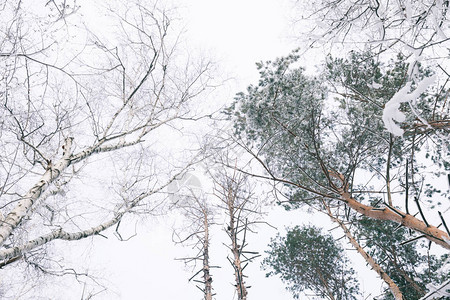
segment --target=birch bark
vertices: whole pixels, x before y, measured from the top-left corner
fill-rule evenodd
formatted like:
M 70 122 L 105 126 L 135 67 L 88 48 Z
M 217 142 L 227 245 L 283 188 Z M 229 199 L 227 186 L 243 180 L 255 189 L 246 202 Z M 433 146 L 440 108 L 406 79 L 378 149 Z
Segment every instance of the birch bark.
M 71 163 L 72 138 L 67 138 L 63 147 L 64 151 L 61 159 L 55 164 L 49 167 L 38 182 L 36 183 L 18 203 L 12 211 L 7 215 L 5 219 L 0 225 L 0 247 L 10 235 L 12 232 L 26 215 L 33 205 L 33 204 L 55 179 L 57 179 Z

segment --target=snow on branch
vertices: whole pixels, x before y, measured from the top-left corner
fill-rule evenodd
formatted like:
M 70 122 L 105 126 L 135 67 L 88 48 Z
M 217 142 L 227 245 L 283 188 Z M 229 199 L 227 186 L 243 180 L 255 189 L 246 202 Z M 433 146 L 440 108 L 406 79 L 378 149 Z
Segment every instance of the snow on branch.
M 406 118 L 405 114 L 399 110 L 401 103 L 414 103 L 427 88 L 434 83 L 436 79 L 436 75 L 428 77 L 419 82 L 415 90 L 410 92 L 411 88 L 412 82 L 410 81 L 393 96 L 385 105 L 382 118 L 386 129 L 391 133 L 396 136 L 401 136 L 404 132 L 396 122 L 404 122 Z M 420 116 L 416 116 L 421 119 Z

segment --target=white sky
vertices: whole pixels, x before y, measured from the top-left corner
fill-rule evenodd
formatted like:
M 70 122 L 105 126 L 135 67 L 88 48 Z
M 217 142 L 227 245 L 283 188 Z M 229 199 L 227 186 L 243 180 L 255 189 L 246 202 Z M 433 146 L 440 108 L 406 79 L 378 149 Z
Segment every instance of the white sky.
M 262 60 L 272 60 L 276 57 L 286 55 L 294 48 L 294 44 L 289 42 L 285 37 L 288 27 L 287 8 L 289 3 L 284 0 L 247 0 L 243 1 L 233 0 L 229 1 L 209 0 L 191 0 L 189 1 L 176 1 L 182 3 L 189 3 L 179 7 L 187 9 L 186 18 L 182 21 L 187 23 L 187 36 L 191 47 L 197 47 L 218 60 L 227 73 L 238 81 L 238 90 L 246 87 L 248 83 L 257 81 L 258 75 L 255 67 L 255 63 Z
M 259 79 L 254 62 L 269 60 L 285 55 L 295 48 L 295 43 L 286 38 L 289 27 L 288 18 L 289 10 L 287 1 L 273 0 L 249 0 L 241 1 L 197 0 L 183 1 L 179 0 L 174 3 L 179 7 L 186 27 L 186 42 L 188 47 L 210 56 L 218 62 L 221 78 L 233 78 L 219 91 L 222 95 L 219 101 L 230 101 L 233 95 Z M 171 239 L 173 221 L 169 218 L 154 218 L 150 217 L 146 225 L 139 225 L 137 237 L 121 244 L 108 233 L 109 239 L 96 238 L 84 241 L 86 247 L 82 253 L 75 252 L 71 253 L 82 258 L 93 272 L 109 281 L 108 285 L 116 294 L 100 294 L 96 299 L 194 299 L 201 299 L 202 295 L 195 285 L 186 281 L 193 273 L 183 268 L 183 263 L 173 260 L 189 250 L 178 246 L 174 246 Z M 213 285 L 217 300 L 234 300 L 233 271 L 226 260 L 227 250 L 221 243 L 228 242 L 219 228 L 213 234 L 211 260 L 213 265 L 221 265 L 222 269 L 212 269 Z M 283 300 L 292 299 L 291 294 L 287 292 L 278 278 L 265 278 L 265 272 L 260 270 L 260 261 L 256 261 L 248 269 L 249 299 L 274 299 Z M 293 226 L 306 222 L 319 221 L 326 224 L 328 220 L 320 217 L 303 214 L 297 211 L 288 213 L 277 207 L 270 215 L 269 219 L 271 224 L 281 229 L 285 226 Z M 259 232 L 258 236 L 250 236 L 248 249 L 258 251 L 263 255 L 263 249 L 277 232 L 264 226 Z M 363 269 L 360 279 L 365 279 L 361 287 L 367 289 L 376 278 L 369 269 Z M 57 294 L 64 294 L 65 287 L 55 287 Z M 73 295 L 73 299 L 80 299 L 82 284 L 78 294 Z M 364 265 L 361 258 L 355 257 L 359 264 Z M 380 284 L 377 279 L 375 284 L 378 293 Z

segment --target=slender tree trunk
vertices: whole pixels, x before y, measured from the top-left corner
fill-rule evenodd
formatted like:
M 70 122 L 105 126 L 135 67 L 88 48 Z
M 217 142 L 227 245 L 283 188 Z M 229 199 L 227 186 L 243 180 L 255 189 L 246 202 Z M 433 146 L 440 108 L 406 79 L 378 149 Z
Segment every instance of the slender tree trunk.
M 72 153 L 72 146 L 73 138 L 69 137 L 65 141 L 62 158 L 55 163 L 48 162 L 48 168 L 37 183 L 27 192 L 12 210 L 12 211 L 8 213 L 4 221 L 0 223 L 0 246 L 3 245 L 6 240 L 13 232 L 28 213 L 38 198 L 47 190 L 51 183 L 58 179 L 61 175 L 70 165 L 83 160 L 95 153 L 108 152 L 134 145 L 139 142 L 139 139 L 128 143 L 122 142 L 115 144 L 102 147 L 102 144 L 106 142 L 106 138 L 101 140 L 93 146 L 86 149 L 79 153 L 75 154 Z
M 256 221 L 248 221 L 248 216 L 256 216 L 259 212 L 259 204 L 253 195 L 252 188 L 247 181 L 247 177 L 237 174 L 236 159 L 234 166 L 231 170 L 224 169 L 221 173 L 212 176 L 215 186 L 215 195 L 220 199 L 222 204 L 220 208 L 225 210 L 228 217 L 228 222 L 226 230 L 231 242 L 228 247 L 233 256 L 226 256 L 234 270 L 236 294 L 238 300 L 246 300 L 250 286 L 246 286 L 244 271 L 245 267 L 255 258 L 259 256 L 258 252 L 249 251 L 245 250 L 248 245 L 246 238 L 246 233 L 250 226 L 257 223 Z M 222 155 L 220 163 L 227 167 L 230 158 Z M 233 171 L 232 175 L 227 172 Z
M 377 264 L 373 258 L 366 252 L 356 240 L 348 229 L 343 222 L 333 215 L 329 207 L 324 202 L 328 214 L 333 222 L 337 223 L 343 230 L 346 236 L 355 249 L 358 251 L 365 260 L 372 268 L 385 282 L 389 287 L 393 295 L 396 300 L 402 300 L 403 296 L 399 288 L 390 277 L 382 268 L 379 264 Z
M 236 288 L 238 295 L 238 299 L 241 300 L 246 300 L 247 298 L 247 291 L 245 285 L 241 262 L 240 258 L 239 249 L 235 248 L 233 248 L 232 253 L 233 251 L 234 259 L 235 278 L 236 284 Z
M 110 219 L 94 227 L 84 230 L 70 233 L 63 230 L 62 228 L 58 229 L 27 242 L 22 245 L 8 248 L 0 249 L 0 261 L 10 259 L 19 256 L 21 257 L 24 253 L 54 240 L 62 240 L 71 241 L 78 240 L 98 234 L 116 224 L 120 221 L 122 217 L 143 200 L 148 197 L 164 189 L 171 181 L 147 193 L 143 193 L 128 203 L 128 207 L 122 211 L 117 213 Z M 176 178 L 177 174 L 172 178 Z
M 207 300 L 212 300 L 212 278 L 210 275 L 209 254 L 209 231 L 208 216 L 206 212 L 204 215 L 204 224 L 205 232 L 203 244 L 203 277 L 205 286 L 204 293 L 204 299 Z
M 187 264 L 194 262 L 195 266 L 197 265 L 197 261 L 201 261 L 202 265 L 188 281 L 192 280 L 197 283 L 195 285 L 203 294 L 203 300 L 212 300 L 213 295 L 211 269 L 209 253 L 210 240 L 209 229 L 214 220 L 213 211 L 209 209 L 209 206 L 206 198 L 203 194 L 199 195 L 189 188 L 191 196 L 188 196 L 178 204 L 183 213 L 192 223 L 182 230 L 193 229 L 187 237 L 177 243 L 185 243 L 193 239 L 193 249 L 197 249 L 199 251 L 192 257 L 181 258 Z
M 39 237 L 33 240 L 31 240 L 20 246 L 3 249 L 0 252 L 0 260 L 6 260 L 10 259 L 14 257 L 21 256 L 26 252 L 43 245 L 53 240 L 59 239 L 68 241 L 79 240 L 91 236 L 95 235 L 105 230 L 118 223 L 124 213 L 121 213 L 109 220 L 95 227 L 92 227 L 88 229 L 74 233 L 70 233 L 63 230 L 55 230 L 45 235 Z
M 390 182 L 391 181 L 390 174 L 391 159 L 392 155 L 393 141 L 393 135 L 391 132 L 389 135 L 389 149 L 388 156 L 386 164 L 386 188 L 387 192 L 388 202 L 390 206 L 393 206 L 392 201 L 391 189 Z
M 229 224 L 229 232 L 231 239 L 231 249 L 234 259 L 232 263 L 235 273 L 236 290 L 238 295 L 238 300 L 247 300 L 247 292 L 243 276 L 242 263 L 241 265 L 240 254 L 241 248 L 243 245 L 238 245 L 237 235 L 237 231 L 236 220 L 234 216 L 236 211 L 234 205 L 234 191 L 230 187 L 228 197 L 228 207 L 230 219 Z

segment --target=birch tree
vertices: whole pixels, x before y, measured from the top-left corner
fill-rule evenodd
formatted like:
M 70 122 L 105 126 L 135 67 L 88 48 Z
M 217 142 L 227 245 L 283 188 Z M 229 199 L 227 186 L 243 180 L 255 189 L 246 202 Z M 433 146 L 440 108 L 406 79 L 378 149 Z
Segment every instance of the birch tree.
M 185 58 L 177 50 L 180 37 L 174 24 L 173 11 L 149 2 L 139 1 L 127 3 L 112 2 L 80 3 L 59 2 L 3 1 L 0 5 L 0 83 L 0 137 L 0 205 L 1 213 L 0 236 L 0 259 L 3 272 L 13 270 L 15 262 L 34 263 L 41 266 L 43 270 L 57 268 L 44 252 L 54 240 L 73 241 L 100 235 L 105 230 L 114 226 L 119 236 L 120 224 L 126 215 L 148 214 L 160 207 L 164 200 L 157 194 L 196 160 L 194 153 L 184 164 L 174 165 L 167 156 L 170 151 L 158 146 L 159 134 L 177 126 L 183 121 L 192 120 L 191 103 L 207 86 L 209 63 Z M 163 149 L 164 157 L 157 153 Z
M 446 46 L 444 44 L 448 39 L 448 1 L 410 1 L 406 0 L 394 1 L 373 1 L 365 0 L 351 1 L 343 0 L 337 1 L 319 0 L 307 5 L 298 1 L 292 1 L 300 14 L 293 18 L 300 25 L 309 25 L 296 27 L 297 32 L 301 37 L 309 36 L 309 42 L 336 44 L 345 44 L 355 47 L 362 42 L 372 50 L 377 49 L 381 52 L 387 49 L 400 48 L 410 48 L 410 52 L 415 50 L 432 52 L 440 48 L 445 51 Z M 364 37 L 363 41 L 359 37 Z

